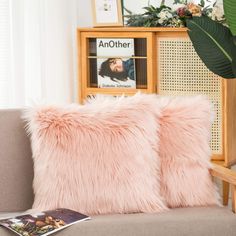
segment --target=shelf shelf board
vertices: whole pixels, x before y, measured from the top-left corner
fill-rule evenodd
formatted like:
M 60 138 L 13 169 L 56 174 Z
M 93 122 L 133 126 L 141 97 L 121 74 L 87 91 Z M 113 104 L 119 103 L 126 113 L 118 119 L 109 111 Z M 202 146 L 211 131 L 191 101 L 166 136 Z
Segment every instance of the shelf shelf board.
M 86 90 L 86 94 L 92 94 L 90 95 L 97 94 L 114 94 L 118 95 L 127 94 L 131 95 L 137 93 L 139 91 L 144 93 L 149 91 L 148 90 L 147 88 L 135 88 L 137 89 L 130 88 L 126 89 L 128 88 L 122 88 L 122 90 L 119 88 L 87 88 Z
M 113 55 L 115 56 L 88 56 L 89 59 L 97 59 L 101 58 L 99 59 L 114 58 L 126 58 L 141 59 L 147 59 L 147 57 L 143 56 L 119 56 L 121 55 L 117 56 Z
M 100 32 L 98 31 L 105 32 L 143 32 L 187 32 L 187 28 L 185 27 L 131 27 L 126 26 L 122 27 L 110 27 L 88 28 L 77 28 L 78 31 L 85 32 Z

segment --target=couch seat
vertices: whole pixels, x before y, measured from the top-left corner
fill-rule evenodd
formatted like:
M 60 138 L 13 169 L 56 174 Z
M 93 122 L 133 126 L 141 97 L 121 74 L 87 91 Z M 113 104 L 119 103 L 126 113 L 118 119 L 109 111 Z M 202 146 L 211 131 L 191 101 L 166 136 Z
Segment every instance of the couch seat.
M 78 223 L 67 228 L 55 234 L 57 236 L 132 236 L 205 236 L 236 236 L 236 215 L 231 212 L 232 211 L 225 207 L 198 207 L 196 208 L 182 208 L 174 209 L 164 213 L 152 214 L 136 214 L 112 215 L 94 216 L 91 220 Z M 15 234 L 1 227 L 0 230 L 0 236 L 12 236 L 17 234 Z

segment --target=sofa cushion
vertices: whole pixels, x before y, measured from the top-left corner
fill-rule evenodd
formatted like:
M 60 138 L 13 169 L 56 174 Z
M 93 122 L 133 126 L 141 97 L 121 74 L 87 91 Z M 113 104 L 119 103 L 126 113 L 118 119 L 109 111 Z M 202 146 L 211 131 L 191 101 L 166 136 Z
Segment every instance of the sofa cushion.
M 77 236 L 75 235 L 91 236 L 164 236 L 235 236 L 236 228 L 236 215 L 231 212 L 228 208 L 224 207 L 201 207 L 197 208 L 181 208 L 173 209 L 167 212 L 155 214 L 130 214 L 112 215 L 94 216 L 91 220 L 75 224 L 57 233 L 58 236 Z M 13 236 L 15 234 L 3 228 L 0 228 L 0 236 Z
M 35 174 L 34 183 L 35 199 L 33 207 L 40 210 L 48 210 L 58 208 L 70 208 L 88 215 L 112 213 L 158 212 L 166 209 L 159 192 L 159 164 L 157 152 L 159 125 L 152 113 L 158 114 L 159 109 L 155 104 L 155 95 L 138 95 L 127 98 L 122 97 L 114 100 L 106 99 L 82 106 L 76 105 L 57 107 L 45 107 L 29 109 L 25 116 L 27 118 L 29 131 L 31 135 Z
M 215 185 L 213 182 L 209 172 L 211 165 L 210 161 L 211 157 L 210 141 L 211 137 L 211 127 L 213 119 L 213 112 L 212 105 L 208 99 L 204 96 L 174 97 L 164 97 L 160 96 L 157 101 L 159 106 L 162 105 L 162 114 L 160 119 L 160 143 L 159 147 L 160 151 L 161 169 L 161 193 L 166 200 L 169 207 L 203 206 L 219 204 L 219 196 Z

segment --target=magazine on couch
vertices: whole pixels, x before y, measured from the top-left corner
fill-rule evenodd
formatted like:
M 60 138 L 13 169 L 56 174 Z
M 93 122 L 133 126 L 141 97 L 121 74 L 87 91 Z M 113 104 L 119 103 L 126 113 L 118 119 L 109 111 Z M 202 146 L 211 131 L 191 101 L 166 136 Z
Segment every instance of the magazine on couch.
M 45 211 L 34 214 L 30 214 L 20 215 L 13 217 L 5 219 L 0 219 L 0 225 L 3 226 L 19 235 L 24 236 L 44 236 L 52 234 L 69 226 L 78 222 L 90 219 L 90 217 L 82 214 L 73 210 L 60 208 L 55 210 Z

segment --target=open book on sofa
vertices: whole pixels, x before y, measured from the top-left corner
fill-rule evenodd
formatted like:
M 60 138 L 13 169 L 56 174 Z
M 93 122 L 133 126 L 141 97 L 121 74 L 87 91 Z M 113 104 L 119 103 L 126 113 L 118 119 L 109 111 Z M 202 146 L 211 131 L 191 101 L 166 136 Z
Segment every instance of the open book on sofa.
M 69 226 L 78 222 L 90 219 L 90 217 L 82 214 L 78 212 L 67 209 L 60 208 L 58 209 L 47 211 L 31 214 L 20 215 L 13 217 L 5 219 L 0 219 L 0 225 L 3 226 L 19 235 L 24 236 L 44 236 L 49 235 L 65 228 Z

